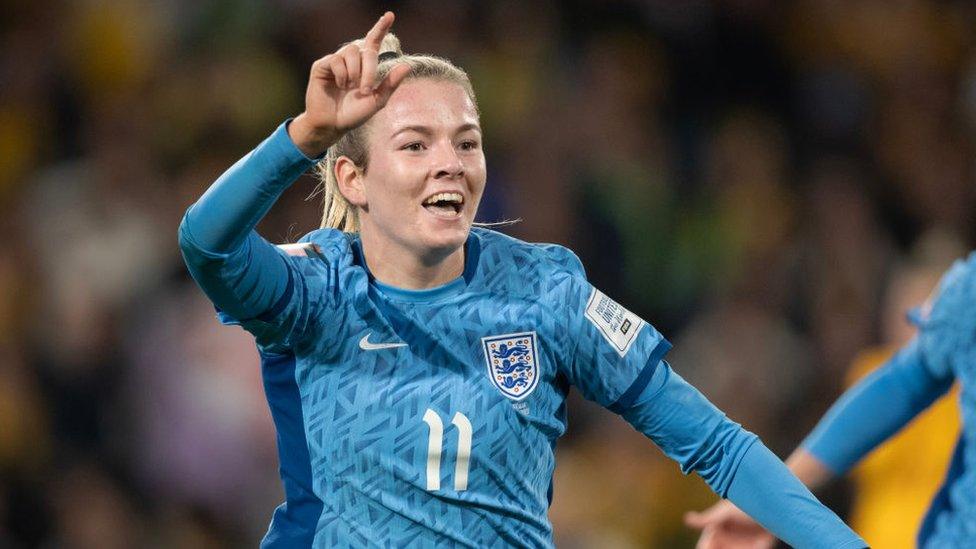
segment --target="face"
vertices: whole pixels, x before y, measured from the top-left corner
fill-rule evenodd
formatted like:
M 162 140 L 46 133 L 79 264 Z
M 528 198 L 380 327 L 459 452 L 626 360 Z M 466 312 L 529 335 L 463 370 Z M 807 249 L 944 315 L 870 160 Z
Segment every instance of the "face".
M 486 170 L 479 119 L 475 106 L 462 87 L 454 83 L 425 79 L 405 81 L 393 94 L 385 107 L 370 120 L 366 133 L 369 160 L 367 169 L 360 179 L 364 204 L 360 204 L 360 223 L 362 232 L 372 231 L 372 236 L 425 257 L 443 257 L 456 251 L 465 243 L 485 187 Z

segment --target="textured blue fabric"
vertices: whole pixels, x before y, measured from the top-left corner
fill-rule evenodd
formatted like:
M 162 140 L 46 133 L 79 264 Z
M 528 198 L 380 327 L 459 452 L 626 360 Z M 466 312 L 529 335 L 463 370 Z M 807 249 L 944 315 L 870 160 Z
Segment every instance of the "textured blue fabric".
M 637 403 L 646 400 L 656 393 L 656 389 L 651 383 L 661 364 L 663 356 L 670 350 L 671 346 L 669 342 L 664 342 L 666 343 L 659 346 L 654 354 L 650 356 L 645 366 L 635 381 L 627 391 L 615 402 L 608 406 L 608 409 L 618 414 L 622 414 L 633 407 Z
M 920 546 L 928 549 L 972 546 L 976 536 L 976 432 L 976 254 L 971 254 L 968 258 L 957 262 L 944 276 L 934 299 L 926 314 L 919 315 L 919 341 L 927 365 L 935 376 L 954 377 L 959 384 L 963 428 L 947 483 L 941 492 L 945 497 L 937 500 L 927 519 L 933 526 L 926 539 L 920 540 Z
M 680 464 L 682 473 L 697 472 L 716 493 L 725 498 L 739 462 L 746 451 L 758 438 L 729 419 L 698 391 L 673 370 L 666 361 L 662 361 L 636 404 L 622 413 L 622 417 L 657 444 L 666 455 Z
M 261 353 L 263 383 L 276 431 L 279 460 L 279 471 L 287 500 L 275 509 L 268 531 L 261 543 L 261 549 L 284 549 L 300 547 L 310 547 L 314 538 L 323 503 L 312 491 L 312 478 L 299 391 L 295 378 L 295 356 L 290 354 L 270 355 Z
M 649 359 L 669 344 L 648 324 L 628 352 L 621 356 L 588 320 L 579 321 L 593 290 L 584 279 L 576 257 L 556 246 L 526 244 L 491 231 L 474 229 L 466 246 L 466 277 L 432 290 L 402 292 L 370 282 L 356 238 L 330 230 L 315 231 L 301 240 L 317 244 L 322 257 L 287 257 L 296 270 L 296 286 L 311 289 L 304 299 L 297 290 L 279 318 L 295 318 L 312 300 L 328 305 L 317 328 L 295 339 L 292 321 L 243 320 L 240 325 L 261 335 L 266 348 L 276 346 L 271 333 L 293 338 L 298 382 L 303 396 L 314 491 L 325 503 L 316 538 L 316 545 L 424 544 L 441 542 L 478 546 L 522 544 L 541 546 L 551 545 L 551 528 L 546 518 L 554 459 L 553 445 L 565 428 L 565 396 L 568 381 L 590 398 L 607 405 L 617 402 L 638 379 Z M 516 333 L 531 335 L 538 358 L 538 383 L 527 399 L 507 399 L 490 380 L 481 338 Z M 468 489 L 453 490 L 459 437 L 452 420 L 459 412 L 471 422 L 473 431 Z M 423 419 L 429 409 L 444 424 L 438 490 L 426 490 L 427 447 L 430 431 Z M 398 348 L 364 351 L 358 344 L 365 337 L 372 343 L 407 344 Z
M 184 259 L 192 276 L 218 308 L 235 318 L 244 319 L 271 314 L 276 302 L 295 289 L 286 262 L 281 260 L 286 254 L 262 239 L 253 229 L 283 191 L 314 164 L 314 160 L 306 158 L 289 139 L 286 121 L 261 144 L 226 171 L 187 211 L 180 225 L 178 236 Z
M 843 472 L 881 441 L 901 427 L 951 386 L 954 380 L 960 383 L 963 428 L 949 475 L 926 519 L 919 538 L 919 546 L 927 548 L 969 547 L 976 538 L 976 446 L 976 352 L 976 253 L 958 261 L 944 275 L 932 300 L 910 314 L 910 319 L 918 325 L 919 335 L 883 367 L 846 393 L 831 410 L 805 442 L 804 447 L 838 473 Z
M 283 401 L 268 391 L 272 409 L 286 401 L 289 434 L 279 438 L 284 482 L 322 504 L 314 529 L 313 547 L 406 546 L 430 547 L 444 544 L 475 547 L 552 546 L 552 531 L 546 515 L 551 495 L 555 442 L 566 429 L 565 400 L 571 384 L 587 398 L 622 411 L 633 402 L 631 420 L 671 454 L 680 455 L 683 471 L 698 470 L 724 493 L 731 482 L 744 445 L 754 438 L 729 421 L 659 362 L 670 345 L 655 329 L 596 290 L 587 281 L 579 260 L 567 249 L 553 245 L 525 243 L 490 230 L 474 228 L 465 245 L 465 269 L 461 278 L 431 290 L 407 291 L 378 284 L 368 272 L 357 236 L 329 229 L 315 230 L 301 239 L 304 253 L 291 255 L 258 237 L 252 229 L 274 197 L 308 165 L 280 130 L 222 176 L 201 202 L 190 208 L 180 229 L 181 247 L 193 277 L 221 310 L 221 322 L 239 325 L 254 334 L 262 356 L 290 356 L 281 363 L 265 360 L 266 384 L 282 369 L 280 383 L 294 379 L 300 406 L 295 408 L 291 388 Z M 252 204 L 228 214 L 214 197 L 234 193 L 239 185 Z M 309 476 L 292 472 L 307 459 Z M 694 421 L 677 421 L 679 414 L 693 410 Z M 661 417 L 640 417 L 641 412 L 657 408 Z M 295 433 L 299 408 L 303 435 Z M 297 533 L 311 521 L 304 513 Z M 242 222 L 238 230 L 222 226 Z
M 917 547 L 925 547 L 931 539 L 941 517 L 946 516 L 952 516 L 952 504 L 950 500 L 950 493 L 951 489 L 965 473 L 965 438 L 960 436 L 953 453 L 943 484 L 933 500 L 921 524 L 917 537 Z

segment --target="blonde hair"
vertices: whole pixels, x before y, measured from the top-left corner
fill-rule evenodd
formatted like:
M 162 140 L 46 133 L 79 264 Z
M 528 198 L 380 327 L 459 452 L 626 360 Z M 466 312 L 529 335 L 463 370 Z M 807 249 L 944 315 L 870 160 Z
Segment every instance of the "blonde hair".
M 369 121 L 349 131 L 330 147 L 324 159 L 318 163 L 316 170 L 320 180 L 319 190 L 323 193 L 323 214 L 321 228 L 333 228 L 346 232 L 358 232 L 359 228 L 358 209 L 347 201 L 339 190 L 335 172 L 336 161 L 341 157 L 346 157 L 365 172 L 368 164 L 368 154 L 367 133 Z M 404 55 L 398 38 L 391 33 L 385 36 L 380 50 L 382 58 L 377 67 L 376 79 L 379 81 L 386 77 L 393 67 L 402 63 L 408 64 L 411 69 L 405 79 L 428 79 L 451 82 L 460 85 L 471 99 L 477 110 L 477 103 L 473 88 L 466 72 L 446 59 L 430 55 Z M 394 52 L 397 56 L 382 56 L 386 52 Z M 356 43 L 363 45 L 359 39 Z

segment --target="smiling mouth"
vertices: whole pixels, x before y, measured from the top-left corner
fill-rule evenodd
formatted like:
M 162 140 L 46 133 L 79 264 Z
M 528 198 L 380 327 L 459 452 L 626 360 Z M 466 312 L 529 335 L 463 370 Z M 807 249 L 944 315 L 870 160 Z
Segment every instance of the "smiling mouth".
M 460 216 L 464 203 L 464 197 L 459 193 L 448 192 L 444 193 L 437 193 L 427 198 L 422 205 L 429 212 L 438 217 L 445 218 L 455 218 Z

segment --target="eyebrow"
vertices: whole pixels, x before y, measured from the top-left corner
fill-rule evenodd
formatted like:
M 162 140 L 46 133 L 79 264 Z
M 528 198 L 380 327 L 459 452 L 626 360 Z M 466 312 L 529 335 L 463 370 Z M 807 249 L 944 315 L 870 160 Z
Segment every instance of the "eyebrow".
M 413 131 L 426 136 L 432 135 L 434 133 L 431 127 L 419 125 L 411 125 L 400 128 L 391 135 L 391 139 L 402 133 L 409 131 Z M 462 133 L 466 131 L 474 130 L 481 133 L 481 129 L 478 124 L 470 123 L 461 125 L 457 128 L 456 133 Z

